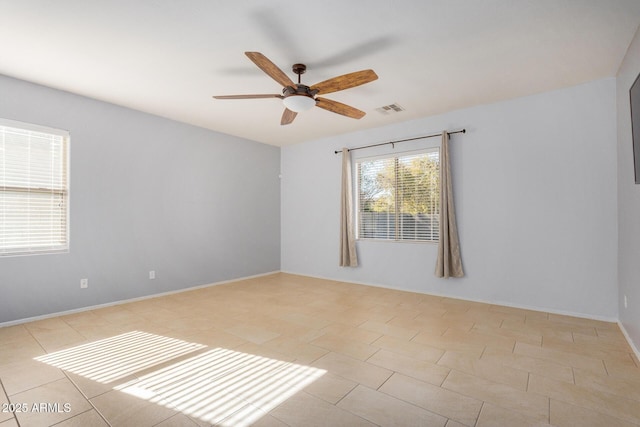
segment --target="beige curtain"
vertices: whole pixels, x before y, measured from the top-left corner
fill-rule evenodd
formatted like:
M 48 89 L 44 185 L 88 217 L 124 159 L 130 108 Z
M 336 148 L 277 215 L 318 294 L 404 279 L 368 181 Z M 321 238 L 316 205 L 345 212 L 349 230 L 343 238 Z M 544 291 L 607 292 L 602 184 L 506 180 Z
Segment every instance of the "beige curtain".
M 355 267 L 358 265 L 355 241 L 355 236 L 353 224 L 352 199 L 352 188 L 351 159 L 349 150 L 343 147 L 342 154 L 342 177 L 341 200 L 340 223 L 340 266 Z
M 463 277 L 464 273 L 461 260 L 460 249 L 455 216 L 450 167 L 449 154 L 449 136 L 447 132 L 443 130 L 440 157 L 440 216 L 439 237 L 438 254 L 435 272 L 435 276 L 444 278 L 455 277 Z

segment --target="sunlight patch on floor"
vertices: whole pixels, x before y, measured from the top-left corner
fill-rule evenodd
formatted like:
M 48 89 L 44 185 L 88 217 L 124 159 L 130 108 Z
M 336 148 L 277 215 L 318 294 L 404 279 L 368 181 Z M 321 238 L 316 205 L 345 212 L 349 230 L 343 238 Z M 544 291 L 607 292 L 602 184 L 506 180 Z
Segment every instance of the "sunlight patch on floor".
M 127 333 L 38 357 L 36 360 L 104 384 L 131 376 L 142 371 L 149 372 L 112 388 L 134 397 L 175 410 L 208 423 L 224 426 L 239 426 L 250 425 L 302 389 L 326 373 L 325 370 L 222 348 L 210 348 L 204 345 L 138 331 Z M 177 357 L 182 358 L 171 365 L 166 364 Z M 151 372 L 151 368 L 160 364 L 164 366 Z
M 326 371 L 319 369 L 221 348 L 216 348 L 143 376 L 138 380 L 114 388 L 132 395 L 178 411 L 206 422 L 224 426 L 238 426 L 249 425 L 302 389 L 323 375 Z
M 37 357 L 36 360 L 101 383 L 109 383 L 126 377 L 132 374 L 189 353 L 205 348 L 205 345 L 180 340 L 139 331 L 134 331 Z

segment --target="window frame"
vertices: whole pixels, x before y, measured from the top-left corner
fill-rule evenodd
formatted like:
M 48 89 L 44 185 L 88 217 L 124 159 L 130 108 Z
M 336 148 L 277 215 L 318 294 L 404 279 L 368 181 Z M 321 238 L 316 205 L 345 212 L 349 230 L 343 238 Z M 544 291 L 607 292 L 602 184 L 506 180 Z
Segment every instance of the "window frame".
M 63 231 L 58 243 L 54 243 L 52 238 L 49 244 L 21 245 L 5 248 L 0 247 L 0 258 L 20 256 L 62 254 L 69 252 L 70 246 L 70 135 L 68 131 L 30 123 L 0 118 L 0 127 L 17 129 L 23 131 L 49 135 L 61 139 L 60 160 L 62 164 L 60 171 L 61 183 L 63 184 L 61 188 L 36 186 L 30 187 L 0 185 L 0 198 L 9 193 L 16 193 L 51 194 L 55 197 L 61 197 L 64 204 L 64 213 L 60 217 L 64 220 Z M 3 131 L 0 135 L 0 149 L 3 143 Z M 49 227 L 48 231 L 53 230 Z
M 352 171 L 353 188 L 355 230 L 355 237 L 357 241 L 374 242 L 387 242 L 398 243 L 421 244 L 438 244 L 440 239 L 439 232 L 435 239 L 408 239 L 400 237 L 403 231 L 396 226 L 398 222 L 397 217 L 399 213 L 397 203 L 394 212 L 396 219 L 394 222 L 394 238 L 362 237 L 361 233 L 360 182 L 360 163 L 371 161 L 380 160 L 393 159 L 397 162 L 401 158 L 416 155 L 433 153 L 437 153 L 438 166 L 437 185 L 440 188 L 440 161 L 441 159 L 440 146 L 433 146 L 431 147 L 422 148 L 403 151 L 395 151 L 377 155 L 357 157 L 352 160 L 353 164 Z M 440 208 L 438 199 L 437 213 L 438 221 L 440 216 Z

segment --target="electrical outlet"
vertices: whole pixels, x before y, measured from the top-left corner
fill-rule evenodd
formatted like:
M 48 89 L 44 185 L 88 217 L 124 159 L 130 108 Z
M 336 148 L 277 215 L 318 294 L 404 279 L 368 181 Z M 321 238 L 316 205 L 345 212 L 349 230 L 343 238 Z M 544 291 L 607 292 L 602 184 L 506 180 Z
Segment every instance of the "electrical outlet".
M 627 297 L 628 296 L 624 295 L 624 308 L 626 309 L 628 305 Z
M 155 277 L 155 272 L 156 271 L 153 270 L 149 271 L 149 279 L 155 279 L 156 275 Z
M 80 285 L 80 289 L 81 287 L 83 289 L 88 288 L 88 279 L 86 278 L 82 279 L 81 278 Z

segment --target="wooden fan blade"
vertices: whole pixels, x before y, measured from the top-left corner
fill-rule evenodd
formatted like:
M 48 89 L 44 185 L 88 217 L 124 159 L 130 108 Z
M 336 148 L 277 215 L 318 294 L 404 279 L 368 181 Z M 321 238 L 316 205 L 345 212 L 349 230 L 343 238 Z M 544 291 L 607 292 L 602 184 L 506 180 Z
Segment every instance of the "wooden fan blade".
M 362 118 L 366 113 L 353 107 L 347 105 L 333 100 L 325 99 L 327 98 L 316 97 L 316 106 L 332 112 L 346 116 L 351 118 L 358 119 Z
M 263 71 L 272 78 L 279 83 L 284 87 L 289 86 L 295 87 L 294 82 L 279 68 L 272 62 L 262 54 L 258 52 L 245 52 L 245 55 L 251 60 Z
M 286 125 L 292 123 L 296 116 L 297 116 L 297 112 L 292 111 L 286 108 L 285 107 L 281 120 L 281 125 Z
M 249 94 L 247 95 L 233 95 L 217 96 L 213 96 L 213 98 L 218 99 L 249 99 L 270 98 L 278 98 L 282 99 L 283 97 L 282 95 L 276 94 Z
M 361 70 L 363 71 L 354 72 L 329 79 L 311 86 L 310 90 L 318 90 L 318 94 L 325 94 L 343 90 L 365 84 L 378 79 L 377 74 L 372 70 Z

